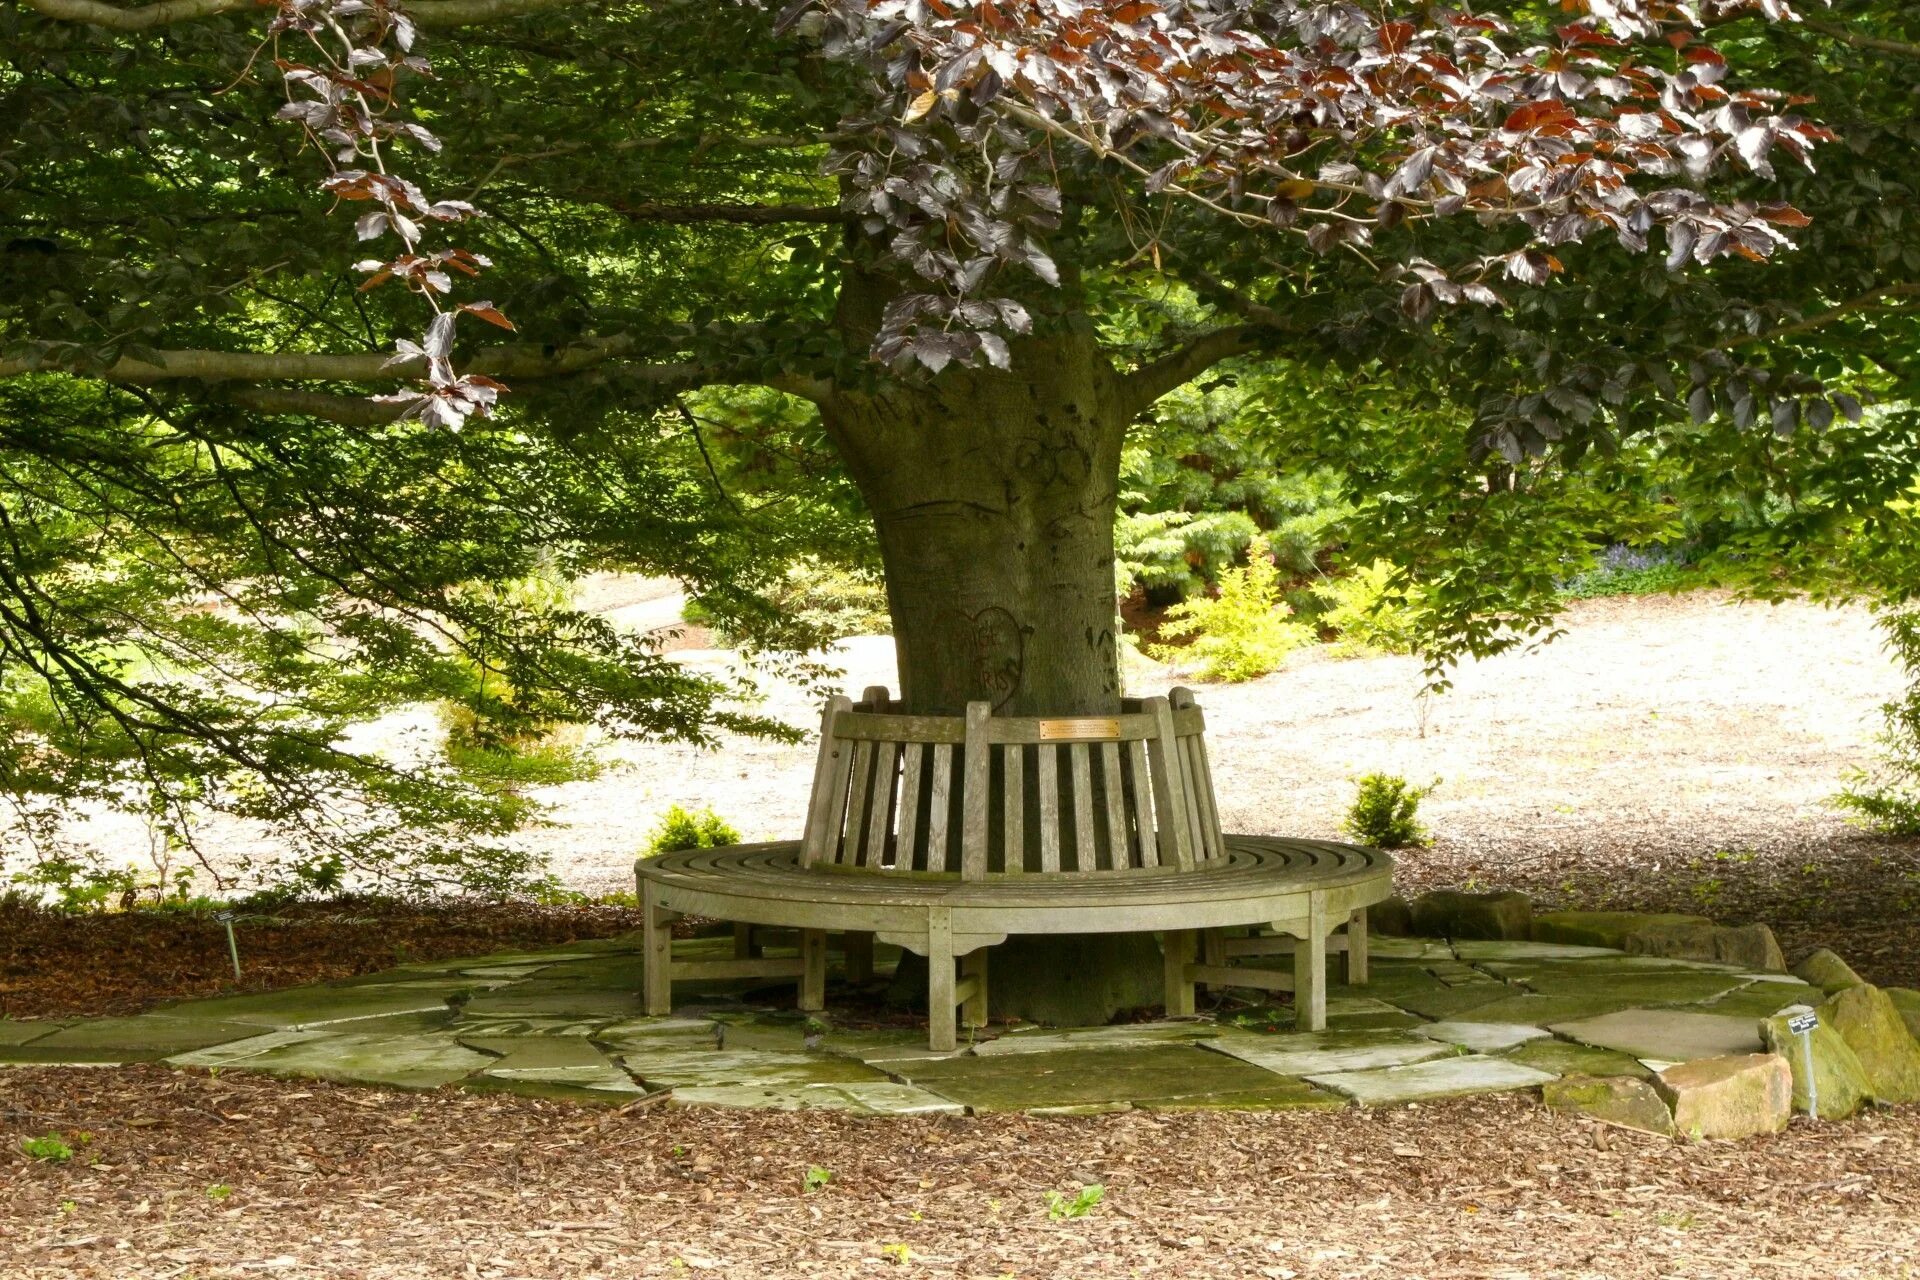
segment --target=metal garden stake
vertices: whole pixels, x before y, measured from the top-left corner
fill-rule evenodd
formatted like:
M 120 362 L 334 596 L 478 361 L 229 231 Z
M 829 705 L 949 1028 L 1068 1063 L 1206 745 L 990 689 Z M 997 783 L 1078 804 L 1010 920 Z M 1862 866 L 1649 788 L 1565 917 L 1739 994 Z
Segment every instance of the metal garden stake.
M 240 959 L 238 954 L 236 937 L 233 923 L 235 914 L 231 911 L 218 911 L 213 917 L 224 925 L 235 979 L 239 980 L 242 975 Z

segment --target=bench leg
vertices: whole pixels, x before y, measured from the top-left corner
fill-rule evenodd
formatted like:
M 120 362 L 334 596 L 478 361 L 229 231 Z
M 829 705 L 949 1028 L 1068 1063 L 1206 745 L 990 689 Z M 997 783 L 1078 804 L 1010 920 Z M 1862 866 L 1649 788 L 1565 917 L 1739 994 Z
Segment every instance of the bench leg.
M 753 936 L 753 926 L 745 923 L 735 923 L 733 927 L 734 949 L 735 958 L 742 959 L 759 958 L 762 950 L 755 942 Z
M 956 975 L 950 916 L 944 907 L 929 908 L 928 936 L 929 994 L 929 1048 L 938 1051 L 951 1051 L 957 1048 L 956 993 Z
M 1344 977 L 1348 986 L 1365 986 L 1369 980 L 1369 941 L 1367 908 L 1360 908 L 1351 913 L 1345 929 L 1347 947 L 1344 956 Z
M 1190 930 L 1168 930 L 1162 937 L 1165 1010 L 1168 1016 L 1191 1016 L 1196 1010 L 1195 989 L 1189 973 L 1194 951 L 1194 933 Z
M 644 967 L 643 971 L 644 1003 L 649 1016 L 662 1016 L 671 1013 L 672 914 L 659 906 L 655 886 L 650 882 L 642 881 Z
M 803 1012 L 816 1012 L 824 1010 L 827 951 L 825 930 L 801 929 L 799 941 L 803 970 L 800 983 L 797 1006 Z
M 960 1016 L 965 1025 L 975 1028 L 986 1026 L 988 1018 L 988 979 L 989 967 L 988 956 L 989 948 L 981 946 L 961 959 L 961 976 L 975 979 L 975 984 L 971 993 L 961 1008 Z
M 1296 940 L 1294 967 L 1294 999 L 1297 1030 L 1324 1031 L 1326 1023 L 1326 945 L 1329 932 L 1326 926 L 1324 905 L 1316 897 L 1311 904 L 1304 936 Z
M 848 981 L 855 985 L 864 985 L 873 979 L 874 937 L 869 932 L 848 932 L 843 937 L 843 950 Z
M 1222 966 L 1227 963 L 1222 945 L 1222 929 L 1208 929 L 1200 932 L 1199 949 L 1202 963 L 1209 966 Z

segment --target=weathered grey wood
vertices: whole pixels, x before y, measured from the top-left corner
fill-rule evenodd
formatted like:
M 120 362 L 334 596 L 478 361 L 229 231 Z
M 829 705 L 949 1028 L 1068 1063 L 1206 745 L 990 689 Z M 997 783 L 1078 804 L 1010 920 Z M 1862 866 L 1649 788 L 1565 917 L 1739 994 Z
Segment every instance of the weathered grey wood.
M 823 929 L 802 929 L 800 937 L 800 956 L 802 967 L 797 1006 L 801 1011 L 816 1012 L 825 1009 L 825 991 L 827 960 L 827 935 Z
M 929 976 L 929 1046 L 936 1051 L 949 1051 L 957 1048 L 955 961 L 950 913 L 944 906 L 931 906 L 927 912 L 927 925 Z
M 1317 1017 L 1324 1023 L 1326 955 L 1366 945 L 1352 925 L 1354 913 L 1391 894 L 1392 859 L 1376 850 L 1321 842 L 1235 836 L 1224 864 L 1204 875 L 1076 873 L 992 877 L 978 882 L 802 865 L 800 842 L 685 851 L 642 860 L 636 868 L 646 909 L 647 997 L 655 1009 L 670 1007 L 673 978 L 806 976 L 802 957 L 674 962 L 669 929 L 678 914 L 752 923 L 756 940 L 774 944 L 790 928 L 876 935 L 923 954 L 932 945 L 927 930 L 932 909 L 941 913 L 949 955 L 971 953 L 1014 934 L 1162 931 L 1189 936 L 1172 938 L 1167 973 L 1172 1013 L 1191 1009 L 1194 980 L 1268 986 L 1267 971 L 1222 966 L 1219 973 L 1193 972 L 1194 930 L 1265 925 L 1291 936 L 1303 1030 Z M 1219 954 L 1268 954 L 1282 940 L 1223 938 Z M 851 937 L 842 946 L 853 967 Z
M 963 769 L 963 804 L 961 874 L 965 880 L 981 880 L 987 875 L 987 865 L 991 792 L 991 750 L 987 730 L 992 708 L 990 702 L 972 701 L 967 706 Z
M 900 744 L 891 742 L 875 743 L 874 783 L 869 798 L 869 815 L 861 865 L 879 869 L 885 864 L 889 838 L 893 824 L 895 791 L 899 766 Z
M 895 868 L 900 871 L 913 871 L 916 867 L 916 839 L 918 832 L 920 801 L 925 783 L 923 775 L 923 760 L 929 748 L 924 743 L 910 742 L 904 746 L 904 763 L 898 811 Z
M 1361 907 L 1350 912 L 1345 931 L 1345 949 L 1343 975 L 1348 985 L 1363 986 L 1368 984 L 1370 957 L 1367 908 Z
M 1041 868 L 1041 872 L 1057 872 L 1061 870 L 1060 849 L 1060 813 L 1058 747 L 1052 744 L 1042 744 L 1037 747 Z
M 823 712 L 821 736 L 803 836 L 803 862 L 810 866 L 828 855 L 830 832 L 833 822 L 830 812 L 835 781 L 840 775 L 839 757 L 847 748 L 833 732 L 834 722 L 840 713 L 850 710 L 851 704 L 845 697 L 837 695 L 829 699 Z
M 926 868 L 930 871 L 938 872 L 947 870 L 949 807 L 952 771 L 952 745 L 941 741 L 932 747 L 932 762 L 933 776 L 931 781 Z
M 1203 963 L 1188 966 L 1188 981 L 1209 986 L 1244 987 L 1261 990 L 1291 992 L 1295 990 L 1296 984 L 1292 974 L 1275 970 Z
M 714 959 L 673 960 L 669 973 L 676 979 L 720 979 L 775 977 L 798 977 L 804 974 L 806 961 L 804 955 L 747 959 L 718 958 Z
M 1308 917 L 1295 950 L 1294 976 L 1296 1030 L 1324 1031 L 1326 1020 L 1326 965 L 1324 945 L 1328 932 L 1326 904 L 1323 893 L 1309 893 Z
M 1179 783 L 1180 757 L 1170 706 L 1166 697 L 1146 700 L 1157 723 L 1157 734 L 1148 741 L 1149 768 L 1152 779 L 1158 834 L 1160 864 L 1191 871 L 1194 861 L 1185 794 Z
M 1187 929 L 1165 931 L 1162 937 L 1164 1004 L 1168 1016 L 1192 1016 L 1195 1012 L 1196 1006 L 1193 980 L 1191 974 L 1194 945 L 1194 931 Z
M 853 744 L 852 783 L 844 836 L 838 861 L 843 865 L 856 867 L 862 864 L 870 786 L 873 780 L 873 759 L 876 745 L 870 741 L 861 741 Z
M 1130 763 L 1137 845 L 1138 866 L 1143 869 L 1159 867 L 1159 856 L 1152 809 L 1152 789 L 1146 744 L 1140 740 L 1128 744 L 1128 758 Z
M 1109 868 L 1113 870 L 1127 869 L 1131 864 L 1124 811 L 1119 745 L 1115 743 L 1101 744 L 1099 756 L 1104 793 L 1104 805 L 1109 848 Z
M 1025 852 L 1024 829 L 1025 805 L 1024 771 L 1025 749 L 1022 744 L 1009 744 L 1000 748 L 1003 762 L 1003 842 L 1004 846 L 1003 871 L 1007 874 L 1020 874 L 1025 872 Z
M 1202 773 L 1201 758 L 1203 749 L 1200 740 L 1194 736 L 1182 737 L 1183 774 L 1189 806 L 1190 829 L 1193 837 L 1196 863 L 1210 862 L 1218 856 L 1218 845 L 1200 783 Z
M 1029 745 L 1044 741 L 1129 741 L 1150 739 L 1159 731 L 1150 711 L 1111 717 L 1081 718 L 995 717 L 990 723 L 989 740 L 996 745 L 1016 742 Z M 956 746 L 964 741 L 964 722 L 957 717 L 927 716 L 866 712 L 849 703 L 830 723 L 835 737 L 847 740 L 942 741 Z M 1043 736 L 1040 724 L 1071 725 L 1083 720 L 1101 727 L 1117 726 L 1116 731 L 1085 738 Z M 1176 728 L 1182 735 L 1201 731 L 1203 720 L 1200 708 L 1191 707 L 1174 712 Z
M 644 887 L 642 897 L 643 925 L 643 989 L 645 1009 L 650 1016 L 663 1016 L 671 1012 L 671 984 L 672 980 L 671 927 L 672 915 L 660 905 L 658 884 L 651 879 L 643 878 Z
M 1086 872 L 1096 870 L 1097 866 L 1093 819 L 1091 773 L 1088 743 L 1076 742 L 1068 747 L 1071 769 L 1075 834 L 1074 849 L 1075 853 L 1074 870 Z
M 967 1026 L 976 1028 L 986 1026 L 988 1019 L 988 994 L 989 948 L 978 947 L 961 958 L 960 968 L 963 981 L 955 995 L 961 1003 L 960 1019 Z

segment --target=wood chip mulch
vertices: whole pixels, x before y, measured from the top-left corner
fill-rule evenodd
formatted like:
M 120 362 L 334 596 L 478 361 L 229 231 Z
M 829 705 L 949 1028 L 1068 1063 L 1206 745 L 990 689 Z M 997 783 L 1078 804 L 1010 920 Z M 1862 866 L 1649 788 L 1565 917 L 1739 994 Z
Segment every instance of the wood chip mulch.
M 1741 1144 L 1678 1145 L 1555 1116 L 1527 1098 L 1503 1097 L 1377 1112 L 1125 1114 L 1091 1118 L 863 1119 L 827 1114 L 598 1109 L 498 1096 L 404 1094 L 230 1074 L 213 1077 L 145 1067 L 116 1070 L 17 1068 L 0 1077 L 0 1274 L 15 1280 L 45 1277 L 628 1277 L 700 1274 L 770 1280 L 798 1276 L 1505 1277 L 1890 1277 L 1907 1275 L 1920 1256 L 1920 1111 L 1909 1107 Z M 1084 1217 L 1049 1220 L 1046 1193 L 1099 1182 L 1106 1194 Z M 63 1133 L 77 1152 L 64 1162 L 29 1159 L 21 1139 Z M 832 1175 L 811 1195 L 801 1182 L 813 1166 Z
M 550 906 L 521 902 L 450 901 L 424 904 L 381 899 L 351 899 L 280 906 L 270 912 L 242 913 L 235 925 L 243 978 L 234 980 L 224 927 L 209 913 L 149 910 L 61 914 L 0 897 L 0 1018 L 56 1017 L 138 1013 L 162 1001 L 275 989 L 378 972 L 403 964 L 526 949 L 539 949 L 626 933 L 641 927 L 638 910 L 599 906 Z

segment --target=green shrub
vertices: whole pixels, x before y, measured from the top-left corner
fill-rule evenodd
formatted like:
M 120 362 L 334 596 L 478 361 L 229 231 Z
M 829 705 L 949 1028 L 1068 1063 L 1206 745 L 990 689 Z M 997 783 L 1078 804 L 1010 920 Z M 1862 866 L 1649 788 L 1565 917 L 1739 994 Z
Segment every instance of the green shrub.
M 892 626 L 884 584 L 877 572 L 828 562 L 809 556 L 790 561 L 783 576 L 765 596 L 765 605 L 788 623 L 797 625 L 824 643 L 856 635 L 891 635 Z M 688 623 L 712 627 L 717 644 L 730 647 L 743 639 L 695 598 L 683 608 L 683 617 Z
M 650 857 L 669 852 L 737 844 L 741 842 L 740 833 L 709 807 L 692 813 L 676 804 L 669 808 L 648 838 L 642 856 Z
M 1877 738 L 1881 748 L 1880 757 L 1868 768 L 1850 770 L 1845 776 L 1845 787 L 1832 803 L 1849 814 L 1851 822 L 1879 834 L 1898 837 L 1920 836 L 1920 607 L 1882 613 L 1880 621 L 1888 646 L 1900 663 L 1910 683 L 1899 699 L 1882 706 L 1883 727 Z
M 1159 661 L 1183 665 L 1192 661 L 1202 679 L 1234 682 L 1251 679 L 1278 669 L 1292 652 L 1315 641 L 1312 629 L 1292 619 L 1292 611 L 1281 599 L 1280 577 L 1265 536 L 1256 536 L 1250 544 L 1247 565 L 1221 571 L 1217 597 L 1187 600 L 1169 609 L 1160 634 L 1172 638 L 1192 637 L 1190 646 L 1153 645 L 1148 653 Z
M 1327 579 L 1313 588 L 1312 595 L 1322 608 L 1315 621 L 1337 633 L 1336 651 L 1351 655 L 1370 653 L 1410 654 L 1417 646 L 1417 630 L 1421 615 L 1418 592 L 1395 584 L 1396 568 L 1382 559 L 1341 576 Z
M 1424 787 L 1412 787 L 1400 776 L 1371 773 L 1359 778 L 1356 797 L 1343 822 L 1343 829 L 1361 843 L 1382 849 L 1421 846 L 1430 842 L 1429 831 L 1416 819 L 1419 802 L 1434 790 L 1439 781 Z

